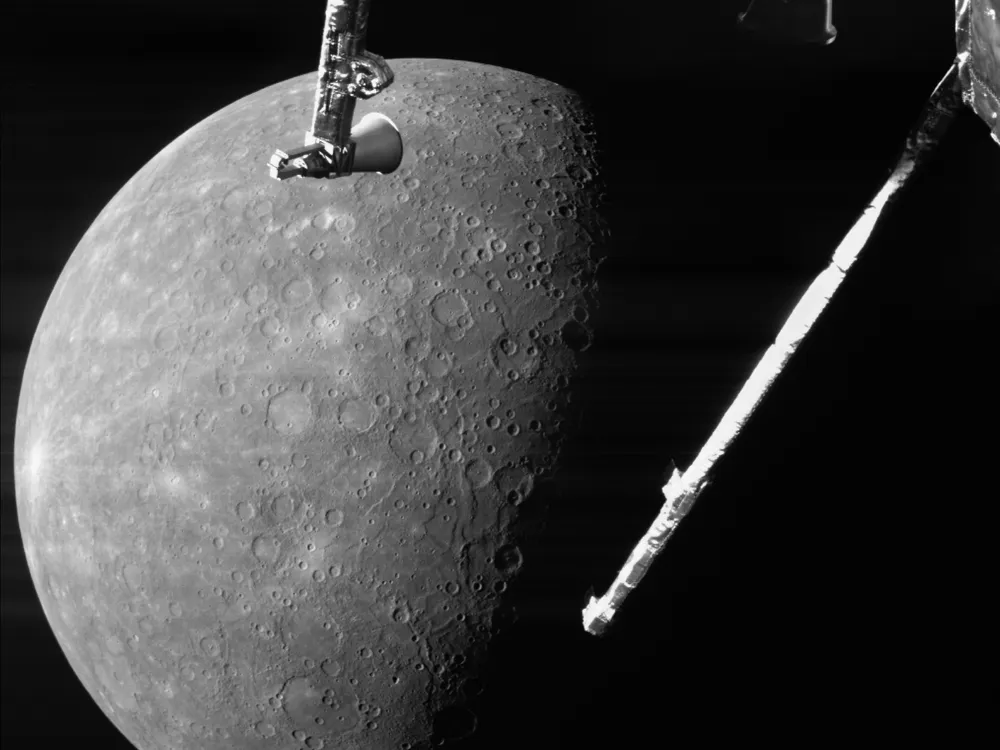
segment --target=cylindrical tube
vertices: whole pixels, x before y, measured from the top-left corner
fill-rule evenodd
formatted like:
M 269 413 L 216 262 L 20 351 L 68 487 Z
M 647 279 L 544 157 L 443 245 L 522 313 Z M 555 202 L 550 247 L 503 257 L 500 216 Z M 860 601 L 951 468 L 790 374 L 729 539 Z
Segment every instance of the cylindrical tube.
M 350 75 L 350 60 L 365 50 L 370 0 L 328 0 L 315 100 L 312 135 L 342 147 L 349 142 L 356 98 L 347 94 L 346 88 Z
M 951 66 L 928 100 L 915 127 L 909 133 L 893 172 L 837 247 L 829 264 L 814 280 L 803 295 L 706 442 L 685 472 L 675 471 L 662 489 L 665 501 L 653 523 L 635 547 L 607 592 L 599 598 L 592 597 L 583 611 L 583 625 L 587 632 L 598 636 L 605 631 L 631 591 L 637 586 L 706 485 L 716 464 L 737 437 L 840 286 L 854 262 L 865 247 L 885 209 L 907 183 L 916 169 L 926 162 L 962 105 L 957 63 Z

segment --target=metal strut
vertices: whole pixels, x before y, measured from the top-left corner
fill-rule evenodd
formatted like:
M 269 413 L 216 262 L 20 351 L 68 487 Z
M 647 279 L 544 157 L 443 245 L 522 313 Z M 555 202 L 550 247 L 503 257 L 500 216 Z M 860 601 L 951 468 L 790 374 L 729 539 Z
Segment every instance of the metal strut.
M 868 241 L 881 215 L 899 191 L 911 182 L 911 175 L 927 163 L 963 103 L 957 61 L 939 82 L 906 140 L 900 157 L 891 175 L 837 247 L 828 266 L 813 280 L 725 413 L 686 471 L 682 472 L 674 466 L 666 485 L 661 488 L 665 501 L 654 521 L 635 547 L 606 593 L 598 598 L 591 594 L 582 612 L 584 629 L 595 636 L 604 634 L 631 591 L 636 588 L 701 493 L 711 481 L 714 467 L 737 437 L 829 302 Z
M 276 149 L 268 163 L 270 177 L 280 180 L 301 176 L 323 178 L 333 178 L 352 174 L 356 144 L 350 139 L 356 99 L 370 99 L 393 83 L 394 73 L 383 58 L 365 49 L 370 0 L 328 0 L 314 105 L 312 130 L 305 133 L 305 146 L 289 150 Z

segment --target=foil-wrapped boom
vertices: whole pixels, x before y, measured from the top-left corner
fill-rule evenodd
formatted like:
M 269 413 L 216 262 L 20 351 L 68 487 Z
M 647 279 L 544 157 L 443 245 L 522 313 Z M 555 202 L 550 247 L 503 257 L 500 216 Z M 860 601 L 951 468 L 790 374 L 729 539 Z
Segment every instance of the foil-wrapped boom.
M 1000 146 L 1000 2 L 996 0 L 956 0 L 956 26 L 957 60 L 964 101 L 988 126 L 993 140 Z
M 356 98 L 369 99 L 393 83 L 394 75 L 383 58 L 365 50 L 370 0 L 328 0 L 314 107 L 314 115 L 311 137 L 343 145 L 349 140 Z
M 911 176 L 931 156 L 964 102 L 988 125 L 994 142 L 1000 142 L 1000 0 L 956 0 L 956 30 L 957 52 L 955 60 L 926 103 L 918 121 L 908 135 L 899 158 L 889 178 L 838 246 L 829 265 L 812 282 L 688 469 L 681 473 L 675 466 L 662 490 L 665 500 L 658 515 L 633 550 L 606 593 L 599 598 L 590 593 L 582 614 L 584 629 L 595 636 L 604 634 L 631 591 L 635 589 L 702 491 L 710 484 L 712 470 L 743 428 L 833 296 L 865 245 L 888 204 L 912 181 Z M 765 32 L 768 36 L 802 42 L 817 41 L 828 43 L 833 37 L 830 0 L 755 0 L 739 21 L 747 30 Z
M 351 174 L 354 164 L 355 145 L 350 138 L 356 100 L 371 98 L 392 84 L 395 75 L 383 58 L 365 50 L 370 0 L 328 0 L 314 103 L 312 129 L 306 133 L 304 147 L 287 150 L 276 150 L 268 164 L 272 178 L 282 180 L 297 176 L 334 177 Z
M 629 594 L 636 588 L 703 490 L 710 484 L 715 466 L 739 435 L 765 396 L 831 300 L 871 236 L 886 208 L 911 181 L 911 174 L 928 161 L 962 104 L 957 61 L 943 77 L 927 102 L 915 126 L 908 135 L 893 172 L 837 247 L 829 264 L 811 283 L 719 422 L 686 471 L 682 472 L 675 467 L 662 491 L 665 501 L 654 521 L 635 547 L 606 593 L 600 597 L 591 596 L 582 613 L 584 630 L 594 635 L 604 634 Z

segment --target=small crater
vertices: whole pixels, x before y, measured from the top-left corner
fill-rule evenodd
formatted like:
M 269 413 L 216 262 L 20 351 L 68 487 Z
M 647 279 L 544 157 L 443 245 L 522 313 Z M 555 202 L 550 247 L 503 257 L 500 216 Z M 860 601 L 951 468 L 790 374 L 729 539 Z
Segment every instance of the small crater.
M 247 205 L 249 196 L 247 191 L 242 188 L 236 188 L 228 193 L 223 200 L 222 205 L 223 209 L 232 213 L 239 213 L 243 212 Z
M 342 310 L 344 305 L 341 294 L 337 289 L 335 284 L 330 284 L 323 288 L 319 296 L 320 305 L 324 312 L 332 317 Z
M 236 507 L 236 513 L 239 519 L 245 522 L 252 520 L 256 514 L 254 507 L 249 501 L 240 501 Z
M 312 295 L 312 286 L 310 281 L 306 278 L 298 278 L 288 282 L 284 287 L 281 294 L 283 302 L 290 307 L 298 307 L 308 302 Z
M 427 357 L 431 349 L 431 344 L 430 339 L 424 336 L 418 335 L 407 339 L 404 345 L 404 351 L 407 356 L 419 361 Z
M 260 561 L 266 563 L 273 563 L 277 560 L 280 549 L 280 545 L 277 539 L 267 536 L 258 536 L 253 541 L 251 545 L 252 554 Z
M 523 466 L 502 469 L 497 475 L 497 483 L 501 494 L 510 504 L 519 505 L 530 496 L 534 488 L 534 474 Z
M 293 515 L 296 504 L 294 498 L 288 493 L 282 493 L 273 499 L 271 505 L 272 512 L 275 518 L 280 521 L 286 520 Z
M 390 293 L 397 297 L 406 297 L 413 291 L 413 281 L 406 273 L 396 273 L 387 280 L 387 288 Z
M 523 137 L 524 131 L 520 124 L 516 122 L 501 122 L 496 127 L 497 133 L 506 140 L 515 141 Z
M 454 290 L 447 290 L 434 297 L 431 304 L 431 313 L 435 320 L 446 327 L 458 325 L 461 317 L 467 314 L 469 310 L 467 302 L 461 294 Z
M 425 366 L 426 371 L 428 375 L 434 378 L 442 378 L 449 374 L 452 368 L 453 363 L 453 359 L 450 353 L 443 350 L 437 349 L 428 357 Z
M 343 670 L 341 663 L 337 659 L 327 658 L 321 662 L 320 667 L 323 673 L 330 677 L 336 677 L 340 675 Z
M 369 333 L 375 336 L 383 336 L 388 332 L 388 327 L 384 319 L 381 316 L 377 315 L 370 318 L 365 322 L 365 326 Z
M 274 396 L 268 404 L 267 416 L 273 427 L 279 434 L 292 436 L 301 434 L 306 430 L 312 419 L 312 409 L 309 397 L 298 391 L 287 391 Z
M 475 458 L 468 462 L 465 468 L 465 475 L 474 488 L 478 489 L 486 486 L 490 481 L 493 475 L 493 468 L 485 459 Z
M 350 234 L 356 227 L 356 220 L 352 215 L 340 213 L 328 206 L 315 216 L 311 222 L 313 227 L 320 230 L 325 231 L 332 229 L 342 235 Z
M 519 548 L 515 545 L 504 545 L 497 550 L 494 563 L 498 571 L 505 575 L 517 572 L 523 564 L 523 557 Z
M 267 338 L 272 338 L 278 335 L 281 330 L 281 324 L 279 320 L 273 316 L 269 316 L 260 322 L 260 331 L 263 336 Z
M 565 323 L 561 330 L 561 337 L 563 341 L 569 348 L 575 352 L 581 352 L 587 350 L 591 343 L 591 337 L 589 331 L 578 320 L 570 320 Z
M 268 288 L 266 284 L 258 282 L 250 285 L 244 294 L 244 298 L 247 304 L 251 307 L 256 307 L 264 303 L 268 297 Z
M 338 422 L 347 429 L 357 432 L 365 432 L 373 426 L 376 416 L 376 410 L 373 405 L 360 399 L 350 398 L 341 403 L 338 409 Z
M 159 330 L 154 337 L 154 346 L 161 351 L 171 351 L 178 345 L 179 337 L 176 328 L 172 327 L 166 327 Z

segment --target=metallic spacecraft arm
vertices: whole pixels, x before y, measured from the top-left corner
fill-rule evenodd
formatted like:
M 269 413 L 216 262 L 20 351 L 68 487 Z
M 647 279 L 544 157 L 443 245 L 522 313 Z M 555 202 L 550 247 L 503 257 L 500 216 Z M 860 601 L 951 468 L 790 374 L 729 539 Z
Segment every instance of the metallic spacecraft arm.
M 835 250 L 830 264 L 812 282 L 688 469 L 684 473 L 674 468 L 662 491 L 665 501 L 649 529 L 639 540 L 607 592 L 599 598 L 592 596 L 583 611 L 584 630 L 595 635 L 603 634 L 631 591 L 637 586 L 710 480 L 713 468 L 739 434 L 833 296 L 864 247 L 887 206 L 927 160 L 965 102 L 988 125 L 993 139 L 1000 145 L 1000 25 L 997 0 L 956 0 L 957 57 L 930 97 L 909 136 L 892 173 Z M 830 0 L 755 0 L 739 22 L 749 31 L 759 32 L 770 38 L 795 41 L 830 43 L 835 32 L 830 21 Z
M 665 501 L 653 523 L 635 547 L 608 591 L 600 598 L 591 597 L 583 612 L 584 629 L 593 635 L 602 634 L 631 591 L 636 587 L 690 508 L 710 481 L 713 468 L 734 441 L 832 298 L 866 244 L 885 208 L 921 164 L 925 163 L 962 105 L 957 62 L 935 88 L 917 124 L 908 137 L 902 154 L 889 178 L 838 246 L 829 265 L 813 281 L 794 308 L 770 347 L 766 350 L 749 377 L 688 469 L 682 473 L 675 468 L 662 491 Z
M 369 99 L 385 89 L 394 81 L 394 74 L 383 58 L 365 50 L 370 0 L 328 0 L 315 97 L 312 130 L 306 133 L 304 146 L 288 150 L 276 150 L 268 164 L 271 177 L 280 180 L 301 176 L 330 178 L 349 175 L 356 171 L 391 172 L 397 167 L 402 154 L 401 140 L 397 148 L 387 128 L 396 129 L 387 119 L 368 122 L 362 133 L 375 142 L 381 158 L 366 160 L 365 168 L 359 168 L 357 151 L 360 134 L 352 129 L 356 98 Z

